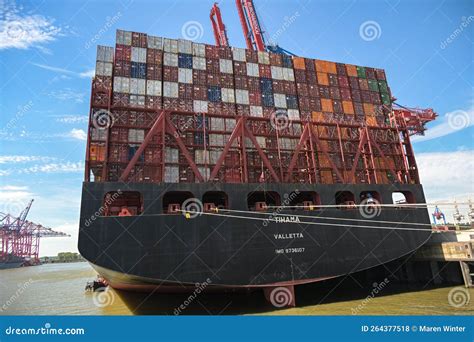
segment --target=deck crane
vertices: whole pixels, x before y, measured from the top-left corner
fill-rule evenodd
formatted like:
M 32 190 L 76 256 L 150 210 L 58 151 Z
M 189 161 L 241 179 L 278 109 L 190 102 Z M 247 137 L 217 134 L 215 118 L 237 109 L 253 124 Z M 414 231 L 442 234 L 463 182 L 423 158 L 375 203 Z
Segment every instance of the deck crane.
M 247 49 L 259 51 L 266 51 L 294 56 L 296 55 L 282 48 L 275 44 L 266 44 L 263 31 L 254 6 L 253 0 L 236 0 L 236 5 L 246 44 Z M 405 107 L 394 102 L 396 99 L 392 98 L 393 103 L 392 110 L 393 116 L 397 123 L 407 128 L 409 135 L 423 135 L 426 130 L 426 124 L 431 121 L 435 120 L 438 115 L 430 108 L 425 109 Z M 210 15 L 212 25 L 215 39 L 218 46 L 229 46 L 229 42 L 218 4 L 214 2 Z
M 216 2 L 214 4 L 211 10 L 210 17 L 217 47 L 218 46 L 229 46 L 229 43 L 225 26 L 223 22 L 220 10 Z
M 264 36 L 264 32 L 261 27 L 254 4 L 252 0 L 236 0 L 236 5 L 246 44 L 248 50 L 265 51 L 295 56 L 294 54 L 282 48 L 275 44 L 266 44 Z M 216 45 L 221 46 L 229 46 L 225 28 L 222 19 L 220 10 L 216 2 L 213 4 L 210 16 L 216 42 Z

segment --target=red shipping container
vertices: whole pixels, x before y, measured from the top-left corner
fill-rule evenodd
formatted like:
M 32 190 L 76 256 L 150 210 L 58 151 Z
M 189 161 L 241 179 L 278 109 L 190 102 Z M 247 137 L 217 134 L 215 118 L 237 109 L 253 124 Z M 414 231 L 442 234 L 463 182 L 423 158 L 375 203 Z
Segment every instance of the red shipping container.
M 208 73 L 212 73 L 216 74 L 220 73 L 220 64 L 219 59 L 206 58 L 206 69 Z
M 262 78 L 271 78 L 271 69 L 270 65 L 260 64 L 259 65 L 259 76 Z
M 115 55 L 115 60 L 120 60 L 131 61 L 131 46 L 125 45 L 116 44 Z
M 163 54 L 162 50 L 153 49 L 149 48 L 151 49 L 147 49 L 147 63 L 151 64 L 162 65 L 163 55 Z
M 335 87 L 330 87 L 330 95 L 331 99 L 340 99 L 341 97 L 340 93 L 339 88 Z
M 207 85 L 207 72 L 202 70 L 197 70 L 195 69 L 191 72 L 193 72 L 193 84 L 199 85 L 203 85 L 203 86 Z
M 93 89 L 94 91 L 105 92 L 109 92 L 112 87 L 112 78 L 108 76 L 95 76 L 93 80 Z
M 308 89 L 308 85 L 305 83 L 296 83 L 297 92 L 299 96 L 303 96 L 305 97 L 309 96 Z
M 162 75 L 162 67 L 158 65 L 151 64 L 147 64 L 147 76 L 146 74 L 147 79 L 152 80 L 160 80 L 163 78 Z
M 207 101 L 207 96 L 208 98 L 207 91 L 207 86 L 197 85 L 193 85 L 193 98 L 197 100 Z
M 234 75 L 247 76 L 247 70 L 246 63 L 244 62 L 237 61 L 233 61 Z
M 353 101 L 358 102 L 362 102 L 361 92 L 358 90 L 352 90 L 351 92 Z
M 246 49 L 245 51 L 246 55 L 246 62 L 254 63 L 258 63 L 258 55 L 257 51 L 251 50 Z
M 340 87 L 349 87 L 349 81 L 347 77 L 345 76 L 338 76 L 338 82 Z
M 342 100 L 349 101 L 352 99 L 351 94 L 351 92 L 349 88 L 342 88 L 338 89 L 340 90 Z
M 319 87 L 317 85 L 309 84 L 307 85 L 308 89 L 308 92 L 310 97 L 320 97 Z
M 230 47 L 219 47 L 218 50 L 218 58 L 227 59 L 232 59 L 232 51 Z
M 219 59 L 219 47 L 211 45 L 207 45 L 206 43 L 205 48 L 205 52 L 206 58 L 210 58 Z
M 237 76 L 237 74 L 234 78 L 235 86 L 236 89 L 248 89 L 248 78 L 245 76 Z
M 296 95 L 296 86 L 294 82 L 288 81 L 283 81 L 284 89 L 284 93 L 287 94 L 292 95 Z
M 253 90 L 249 92 L 249 104 L 252 106 L 261 106 L 261 101 L 262 101 L 261 97 L 261 93 L 257 90 Z
M 256 77 L 248 77 L 248 89 L 253 92 L 254 91 L 259 91 L 260 89 L 260 79 Z
M 220 76 L 221 75 L 217 74 L 208 73 L 207 76 L 207 85 L 216 86 L 220 86 Z
M 163 79 L 164 81 L 173 82 L 178 82 L 178 69 L 177 67 L 165 66 L 163 68 Z
M 119 93 L 114 92 L 113 95 L 113 105 L 122 107 L 130 105 L 129 104 L 129 94 Z
M 308 98 L 309 102 L 309 109 L 312 111 L 316 111 L 320 112 L 322 110 L 321 103 L 319 98 Z
M 383 69 L 375 69 L 376 77 L 379 80 L 384 80 L 386 79 L 385 72 Z
M 306 71 L 301 69 L 294 69 L 295 81 L 298 83 L 305 83 L 307 82 L 306 77 Z
M 306 69 L 306 79 L 308 84 L 317 84 L 317 76 L 315 71 L 314 70 L 310 70 Z M 314 63 L 313 66 L 314 68 Z
M 131 62 L 122 60 L 115 60 L 114 65 L 114 76 L 130 77 L 131 75 Z
M 220 83 L 222 87 L 227 88 L 234 88 L 234 78 L 232 74 L 228 74 L 223 73 L 219 74 L 220 79 Z
M 277 53 L 271 53 L 270 51 L 269 55 L 270 59 L 270 65 L 275 66 L 281 66 L 283 65 L 282 58 L 281 54 Z
M 236 113 L 236 111 L 235 104 L 223 102 L 222 105 L 222 115 L 230 115 L 234 116 Z
M 349 77 L 350 88 L 355 90 L 359 90 L 360 89 L 359 84 L 358 78 L 356 77 Z

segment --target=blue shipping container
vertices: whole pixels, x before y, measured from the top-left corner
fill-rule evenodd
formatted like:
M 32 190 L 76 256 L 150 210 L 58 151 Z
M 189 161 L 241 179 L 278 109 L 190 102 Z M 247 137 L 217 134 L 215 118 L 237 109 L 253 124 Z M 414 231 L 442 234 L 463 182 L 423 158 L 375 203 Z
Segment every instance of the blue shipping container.
M 220 102 L 221 100 L 221 88 L 217 86 L 209 86 L 208 89 L 208 101 L 213 102 Z
M 192 69 L 193 65 L 192 55 L 188 54 L 180 53 L 178 55 L 178 66 L 181 68 L 187 68 Z
M 133 78 L 137 78 L 146 79 L 146 63 L 132 62 L 131 63 L 131 77 Z

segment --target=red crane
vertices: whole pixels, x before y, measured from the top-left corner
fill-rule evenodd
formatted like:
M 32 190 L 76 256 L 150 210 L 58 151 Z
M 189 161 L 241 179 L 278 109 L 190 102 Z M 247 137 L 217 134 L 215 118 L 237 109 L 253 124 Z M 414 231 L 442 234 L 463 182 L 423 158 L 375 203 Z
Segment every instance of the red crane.
M 261 51 L 268 51 L 286 54 L 295 55 L 276 45 L 267 45 L 265 42 L 262 29 L 252 0 L 236 0 L 236 4 L 247 48 L 247 49 Z M 408 129 L 409 135 L 423 135 L 426 130 L 426 124 L 431 121 L 435 120 L 438 115 L 430 108 L 426 109 L 414 108 L 410 108 L 402 106 L 393 102 L 392 110 L 393 116 L 399 125 Z M 214 2 L 210 16 L 216 42 L 217 46 L 229 46 L 229 43 L 219 7 Z
M 229 46 L 229 43 L 225 26 L 223 22 L 220 10 L 216 2 L 213 6 L 210 15 L 210 19 L 212 24 L 214 35 L 217 47 L 218 46 Z
M 437 115 L 432 108 L 423 109 L 417 108 L 410 108 L 402 106 L 394 102 L 393 111 L 399 122 L 399 124 L 402 124 L 408 128 L 410 135 L 423 135 L 426 130 L 426 124 L 436 119 Z
M 35 264 L 39 263 L 39 245 L 41 237 L 47 237 L 70 236 L 64 233 L 55 231 L 51 229 L 27 220 L 26 219 L 31 207 L 33 200 L 31 200 L 25 209 L 16 217 L 10 214 L 0 213 L 0 268 L 7 267 L 9 263 L 22 263 Z

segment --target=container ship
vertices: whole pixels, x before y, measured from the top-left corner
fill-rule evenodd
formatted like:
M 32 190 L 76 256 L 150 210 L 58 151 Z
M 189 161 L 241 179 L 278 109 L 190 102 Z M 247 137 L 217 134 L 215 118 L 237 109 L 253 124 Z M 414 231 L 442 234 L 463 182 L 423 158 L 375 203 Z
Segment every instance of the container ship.
M 209 45 L 182 39 L 169 39 L 136 32 L 117 30 L 115 47 L 98 46 L 96 74 L 92 82 L 91 103 L 78 244 L 80 252 L 113 288 L 130 291 L 161 292 L 192 291 L 197 283 L 207 285 L 206 291 L 261 289 L 273 305 L 295 305 L 294 286 L 341 276 L 378 266 L 413 252 L 427 241 L 432 231 L 410 139 L 411 129 L 401 115 L 396 115 L 384 70 L 380 69 L 287 55 L 277 52 Z

